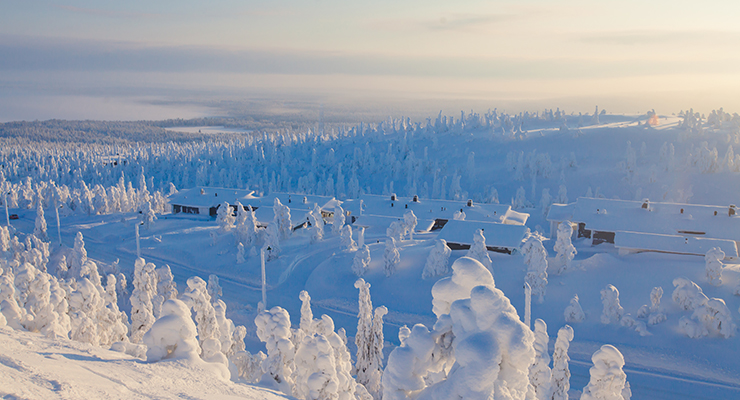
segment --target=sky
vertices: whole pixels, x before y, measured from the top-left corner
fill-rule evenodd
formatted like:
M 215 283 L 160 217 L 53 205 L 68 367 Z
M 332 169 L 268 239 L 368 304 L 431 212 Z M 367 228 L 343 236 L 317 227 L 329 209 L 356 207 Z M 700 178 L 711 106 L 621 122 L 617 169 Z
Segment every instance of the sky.
M 237 1 L 34 1 L 0 0 L 0 120 L 62 118 L 143 119 L 180 116 L 186 117 L 228 113 L 224 103 L 299 101 L 328 108 L 374 108 L 401 113 L 428 107 L 427 114 L 436 114 L 434 107 L 456 111 L 464 107 L 507 108 L 513 112 L 558 107 L 571 112 L 591 112 L 596 105 L 617 113 L 641 113 L 651 109 L 667 114 L 690 108 L 705 112 L 721 107 L 730 112 L 740 111 L 740 24 L 740 1 L 539 1 L 359 1 L 311 0 Z

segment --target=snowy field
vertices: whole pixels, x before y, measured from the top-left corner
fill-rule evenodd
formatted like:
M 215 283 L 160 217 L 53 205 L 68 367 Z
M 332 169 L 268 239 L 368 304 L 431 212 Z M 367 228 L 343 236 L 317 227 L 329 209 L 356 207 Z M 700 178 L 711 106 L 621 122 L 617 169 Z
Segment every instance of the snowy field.
M 315 194 L 344 200 L 348 210 L 364 194 L 419 196 L 422 204 L 429 199 L 511 204 L 517 211 L 530 214 L 526 227 L 549 238 L 551 234 L 546 215 L 551 203 L 573 203 L 579 197 L 716 205 L 725 209 L 738 200 L 740 116 L 719 112 L 706 116 L 685 112 L 680 115 L 564 115 L 559 110 L 509 116 L 500 112 L 431 118 L 421 124 L 402 119 L 319 132 L 266 133 L 241 140 L 110 147 L 81 143 L 76 146 L 40 143 L 34 148 L 8 142 L 0 152 L 4 169 L 0 180 L 10 213 L 19 217 L 11 222 L 21 245 L 36 227 L 38 194 L 45 209 L 50 253 L 44 266 L 51 275 L 58 273 L 62 255 L 72 260 L 77 232 L 81 232 L 88 257 L 96 262 L 101 275 L 120 272 L 128 277 L 128 292 L 132 293 L 137 252 L 135 228 L 152 209 L 158 218 L 140 227 L 140 256 L 158 267 L 169 265 L 180 294 L 186 291 L 188 277 L 218 275 L 227 317 L 246 328 L 246 352 L 271 351 L 259 338 L 255 321 L 262 296 L 259 251 L 263 238 L 258 236 L 239 253 L 237 229 L 222 230 L 214 217 L 172 213 L 164 197 L 174 190 L 198 186 L 246 188 L 262 197 L 274 192 Z M 549 264 L 544 302 L 532 299 L 531 320 L 542 319 L 547 325 L 550 356 L 560 327 L 569 324 L 575 334 L 570 346 L 570 399 L 577 399 L 589 381 L 592 354 L 608 343 L 620 350 L 633 399 L 740 399 L 740 341 L 735 326 L 740 318 L 740 260 L 723 260 L 721 285 L 709 281 L 703 256 L 646 252 L 626 254 L 608 242 L 593 246 L 590 239 L 573 239 L 577 252 L 570 268 L 560 273 L 553 240 L 542 240 Z M 10 398 L 103 397 L 282 398 L 256 380 L 209 378 L 210 368 L 180 360 L 155 363 L 88 344 L 5 328 L 0 329 L 0 393 Z M 279 241 L 280 255 L 266 263 L 267 307 L 279 306 L 288 311 L 293 329 L 302 324 L 300 291 L 309 292 L 315 318 L 327 313 L 346 332 L 349 351 L 355 361 L 358 322 L 358 278 L 352 269 L 355 253 L 328 223 L 318 241 L 313 228 L 298 229 Z M 423 324 L 431 331 L 439 317 L 432 311 L 432 286 L 451 274 L 421 278 L 439 231 L 418 231 L 398 242 L 400 261 L 389 277 L 383 263 L 388 225 L 369 225 L 363 234 L 371 259 L 363 277 L 370 284 L 373 305 L 387 307 L 383 328 L 385 361 L 400 343 L 399 328 Z M 684 320 L 692 320 L 693 311 L 685 310 L 672 298 L 678 276 L 698 283 L 706 297 L 722 299 L 730 315 L 722 318 L 723 330 L 690 339 Z M 510 255 L 489 251 L 495 285 L 510 301 L 521 320 L 525 313 L 524 283 L 528 268 L 521 250 Z M 618 290 L 623 315 L 609 323 L 602 323 L 602 292 L 609 284 Z M 657 286 L 664 290 L 659 310 L 667 320 L 654 324 L 638 316 L 641 305 L 651 306 L 651 291 Z M 567 321 L 564 313 L 576 294 L 586 318 L 580 322 Z M 9 246 L 2 253 L 0 268 L 18 271 L 13 254 L 22 252 Z M 95 160 L 118 151 L 127 164 L 103 165 Z M 60 248 L 52 200 L 56 195 L 61 200 Z M 468 250 L 452 250 L 447 266 L 467 255 Z M 131 316 L 132 302 L 119 297 L 119 307 Z M 170 128 L 182 132 L 205 133 L 204 127 Z M 147 189 L 151 200 L 146 204 L 136 204 Z M 357 226 L 352 226 L 355 241 L 360 240 Z M 381 215 L 385 211 L 372 209 L 365 212 Z M 733 237 L 740 241 L 740 228 Z

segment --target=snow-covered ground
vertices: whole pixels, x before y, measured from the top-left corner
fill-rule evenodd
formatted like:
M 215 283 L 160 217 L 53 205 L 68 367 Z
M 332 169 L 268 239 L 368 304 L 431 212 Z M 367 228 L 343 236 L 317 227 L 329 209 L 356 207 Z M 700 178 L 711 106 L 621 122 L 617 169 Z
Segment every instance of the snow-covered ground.
M 236 128 L 229 128 L 222 126 L 198 126 L 194 127 L 189 126 L 185 127 L 169 127 L 164 129 L 176 132 L 191 133 L 214 134 L 229 133 L 233 134 L 234 133 L 246 134 L 252 131 Z
M 302 174 L 318 174 L 311 193 L 326 195 L 326 178 L 340 178 L 335 165 L 341 162 L 345 176 L 357 175 L 361 190 L 378 194 L 389 194 L 395 180 L 398 194 L 411 195 L 414 189 L 439 198 L 439 183 L 446 182 L 447 199 L 453 196 L 455 177 L 462 177 L 458 197 L 490 202 L 494 187 L 502 204 L 514 198 L 518 188 L 523 187 L 530 205 L 518 209 L 531 215 L 526 226 L 549 236 L 549 226 L 540 203 L 543 188 L 555 198 L 561 185 L 566 186 L 570 203 L 589 192 L 592 196 L 633 200 L 673 201 L 724 206 L 738 203 L 739 162 L 725 152 L 740 145 L 736 116 L 713 126 L 708 122 L 698 129 L 679 125 L 685 120 L 675 116 L 660 117 L 658 127 L 644 126 L 645 117 L 600 115 L 600 124 L 590 124 L 591 115 L 582 117 L 584 127 L 560 129 L 560 120 L 526 120 L 526 132 L 499 133 L 492 127 L 455 127 L 403 131 L 395 124 L 383 134 L 337 136 L 315 144 L 320 162 L 312 161 L 310 152 L 284 138 L 279 150 L 268 149 L 259 164 L 265 173 L 241 171 L 247 186 L 261 184 L 259 191 L 295 189 Z M 739 319 L 740 296 L 733 294 L 740 283 L 740 266 L 726 259 L 721 286 L 712 286 L 706 278 L 704 257 L 657 253 L 621 254 L 611 243 L 592 246 L 590 240 L 574 240 L 577 252 L 572 268 L 558 275 L 553 240 L 544 242 L 550 264 L 546 296 L 542 304 L 533 299 L 531 319 L 541 318 L 547 323 L 551 353 L 557 332 L 566 323 L 564 311 L 576 294 L 585 313 L 584 322 L 569 322 L 575 333 L 570 347 L 571 399 L 588 383 L 591 355 L 605 344 L 614 345 L 625 356 L 625 371 L 635 399 L 693 399 L 740 398 L 740 336 L 725 338 L 715 334 L 699 339 L 689 338 L 678 325 L 681 318 L 693 316 L 671 299 L 674 278 L 685 277 L 699 284 L 708 298 L 723 298 L 736 325 Z M 16 397 L 54 397 L 56 393 L 100 393 L 106 397 L 169 397 L 182 393 L 197 397 L 245 396 L 251 398 L 271 398 L 272 392 L 227 382 L 213 382 L 177 363 L 149 364 L 101 349 L 6 329 L 0 332 L 2 344 L 0 380 L 11 384 L 0 389 Z M 246 262 L 238 263 L 234 232 L 221 233 L 215 221 L 207 217 L 163 213 L 149 229 L 141 228 L 141 257 L 159 266 L 169 264 L 182 293 L 188 277 L 216 274 L 220 279 L 228 317 L 247 327 L 246 347 L 252 354 L 266 349 L 257 337 L 254 321 L 262 294 L 259 256 L 247 250 Z M 351 354 L 357 325 L 358 302 L 352 265 L 354 252 L 344 250 L 328 225 L 324 240 L 311 244 L 311 231 L 300 228 L 281 244 L 280 257 L 267 263 L 267 305 L 284 307 L 297 327 L 301 308 L 299 292 L 305 289 L 311 295 L 314 315 L 328 314 L 347 334 Z M 388 307 L 385 323 L 386 356 L 399 343 L 399 328 L 421 323 L 431 329 L 437 318 L 432 311 L 432 287 L 439 278 L 422 279 L 422 270 L 439 232 L 419 232 L 398 243 L 401 260 L 394 275 L 387 277 L 382 266 L 387 226 L 372 226 L 364 232 L 372 260 L 364 278 L 369 284 L 374 305 Z M 127 274 L 133 271 L 136 249 L 134 225 L 140 220 L 137 213 L 94 215 L 75 213 L 61 218 L 62 248 L 72 248 L 76 232 L 83 233 L 88 256 L 98 262 L 103 272 L 118 260 L 119 269 Z M 639 307 L 650 304 L 651 289 L 663 287 L 661 307 L 668 320 L 647 327 L 647 336 L 619 323 L 603 324 L 601 291 L 609 284 L 617 288 L 621 305 L 636 321 Z M 496 287 L 503 291 L 521 316 L 525 315 L 524 280 L 527 270 L 522 254 L 490 253 Z M 155 186 L 164 188 L 168 178 L 182 182 L 178 168 L 203 176 L 204 184 L 229 186 L 229 174 L 199 172 L 197 162 L 179 166 L 141 159 L 147 174 L 156 175 Z M 20 217 L 12 225 L 25 235 L 34 231 L 35 209 L 10 209 Z M 84 376 L 70 373 L 55 375 L 45 366 L 53 362 L 66 371 L 84 371 Z M 216 171 L 228 164 L 217 164 L 221 153 L 210 152 L 207 162 Z M 47 210 L 52 247 L 56 251 L 56 223 Z M 398 161 L 388 169 L 367 165 L 367 157 L 377 157 L 375 164 Z M 449 264 L 466 255 L 467 250 L 453 250 Z M 273 175 L 280 165 L 293 180 Z M 292 148 L 293 159 L 275 156 Z M 140 382 L 150 375 L 157 375 L 146 386 Z M 569 118 L 568 125 L 576 126 L 577 117 Z M 436 169 L 445 180 L 434 178 Z

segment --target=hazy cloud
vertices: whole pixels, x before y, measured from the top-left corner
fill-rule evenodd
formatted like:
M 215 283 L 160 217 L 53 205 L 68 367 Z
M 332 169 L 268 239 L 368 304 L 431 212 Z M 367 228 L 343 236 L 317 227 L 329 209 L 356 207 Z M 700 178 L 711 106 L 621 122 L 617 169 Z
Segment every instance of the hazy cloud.
M 99 17 L 120 18 L 130 18 L 134 19 L 139 18 L 146 18 L 158 16 L 159 14 L 122 11 L 118 10 L 106 10 L 102 9 L 86 8 L 64 5 L 53 5 L 53 7 L 63 10 L 75 13 Z
M 706 45 L 729 44 L 737 47 L 740 42 L 740 32 L 724 31 L 694 30 L 679 30 L 671 31 L 649 30 L 636 30 L 632 31 L 625 31 L 603 32 L 584 34 L 580 34 L 575 38 L 579 41 L 590 44 L 602 44 L 631 46 L 642 45 L 649 46 L 671 44 L 702 44 Z

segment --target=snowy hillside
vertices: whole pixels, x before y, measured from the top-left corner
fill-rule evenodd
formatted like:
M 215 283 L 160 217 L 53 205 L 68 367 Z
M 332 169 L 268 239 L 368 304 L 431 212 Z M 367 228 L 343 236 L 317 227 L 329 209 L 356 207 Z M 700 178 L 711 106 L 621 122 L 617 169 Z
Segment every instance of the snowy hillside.
M 155 312 L 157 285 L 168 265 L 180 296 L 193 311 L 198 328 L 195 354 L 209 361 L 147 361 L 100 347 L 5 327 L 0 331 L 0 393 L 20 397 L 281 397 L 277 389 L 300 398 L 328 392 L 333 383 L 360 399 L 364 391 L 354 379 L 379 399 L 377 371 L 393 361 L 416 365 L 414 374 L 396 364 L 385 369 L 382 385 L 398 385 L 397 398 L 435 398 L 460 391 L 454 383 L 481 372 L 479 383 L 493 375 L 484 357 L 472 357 L 484 347 L 481 343 L 507 343 L 504 332 L 512 332 L 511 349 L 489 350 L 492 358 L 517 356 L 502 372 L 518 378 L 493 380 L 477 393 L 507 389 L 518 393 L 551 370 L 554 378 L 563 350 L 561 328 L 570 325 L 570 396 L 575 400 L 589 383 L 592 355 L 604 365 L 618 364 L 621 356 L 633 399 L 740 398 L 740 261 L 722 255 L 698 256 L 621 250 L 613 244 L 572 236 L 571 259 L 563 255 L 569 245 L 570 229 L 558 240 L 546 218 L 552 203 L 574 203 L 580 197 L 716 205 L 722 211 L 740 200 L 740 116 L 717 111 L 707 117 L 685 111 L 678 116 L 571 115 L 552 111 L 509 115 L 496 111 L 415 122 L 406 119 L 336 128 L 330 131 L 275 131 L 238 137 L 108 144 L 92 141 L 50 143 L 0 138 L 0 199 L 14 218 L 6 236 L 0 237 L 0 268 L 9 283 L 0 287 L 0 300 L 15 297 L 20 309 L 29 269 L 47 272 L 69 298 L 97 289 L 104 298 L 108 273 L 127 283 L 108 290 L 117 295 L 116 307 L 131 317 L 142 299 L 132 295 L 150 268 L 155 279 L 149 309 Z M 525 220 L 529 239 L 509 254 L 482 249 L 480 238 L 461 238 L 474 245 L 472 250 L 444 251 L 439 230 L 430 230 L 437 207 L 455 211 L 453 218 L 498 223 L 506 219 L 486 215 L 486 204 L 511 205 L 512 223 Z M 243 208 L 235 216 L 174 213 L 167 197 L 190 187 L 239 188 L 255 192 L 239 200 L 258 209 L 253 215 Z M 372 334 L 384 341 L 382 365 L 369 363 L 370 374 L 351 369 L 346 356 L 357 362 L 357 338 L 370 330 L 357 316 L 370 312 L 359 300 L 358 274 L 370 285 L 370 294 L 383 330 Z M 203 313 L 224 311 L 215 305 L 222 299 L 233 331 L 228 337 L 205 337 Z M 266 351 L 268 358 L 246 374 L 233 373 L 238 351 L 228 351 L 224 343 L 243 342 L 250 357 Z M 450 340 L 443 362 L 424 360 L 420 349 Z M 209 377 L 209 364 L 232 365 L 232 380 Z M 452 265 L 476 277 L 450 289 Z M 265 248 L 267 312 L 262 312 L 261 248 Z M 526 281 L 533 290 L 530 328 L 524 322 Z M 73 325 L 61 336 L 79 334 L 81 308 L 68 311 Z M 98 272 L 77 264 L 81 243 Z M 418 195 L 414 221 L 404 218 L 411 198 Z M 449 318 L 449 332 L 458 339 L 439 339 Z M 729 225 L 730 240 L 740 240 L 740 230 Z M 137 229 L 141 256 L 151 267 L 137 263 Z M 525 374 L 530 362 L 540 362 L 543 351 L 548 359 Z M 246 326 L 246 336 L 242 340 L 233 326 Z M 46 216 L 42 230 L 38 221 L 39 209 Z M 223 205 L 225 190 L 212 206 Z M 315 360 L 331 359 L 332 369 Z M 308 292 L 313 319 L 307 317 Z M 157 315 L 139 332 L 142 337 Z M 483 263 L 470 263 L 467 254 Z

